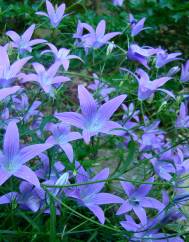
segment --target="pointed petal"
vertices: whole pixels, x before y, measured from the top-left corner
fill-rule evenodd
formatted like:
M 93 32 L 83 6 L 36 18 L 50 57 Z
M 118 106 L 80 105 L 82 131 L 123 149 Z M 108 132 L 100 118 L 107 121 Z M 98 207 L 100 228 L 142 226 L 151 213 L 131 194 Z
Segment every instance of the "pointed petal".
M 163 77 L 158 79 L 157 79 L 152 82 L 151 85 L 151 89 L 154 90 L 155 90 L 163 85 L 168 81 L 173 78 L 169 77 Z
M 96 114 L 97 109 L 97 105 L 93 97 L 83 85 L 79 85 L 78 88 L 78 94 L 80 105 L 80 107 L 82 111 L 83 115 L 90 119 L 91 118 Z
M 33 67 L 35 70 L 37 74 L 38 74 L 45 71 L 45 69 L 43 65 L 39 63 L 35 62 L 31 64 L 33 65 Z
M 146 225 L 147 223 L 147 218 L 145 210 L 141 207 L 139 206 L 134 206 L 133 209 L 135 213 L 143 225 Z
M 35 28 L 35 24 L 33 24 L 23 33 L 22 38 L 22 39 L 28 42 L 28 40 L 29 42 L 33 34 Z
M 11 176 L 11 174 L 10 174 L 5 171 L 1 169 L 0 170 L 0 186 L 8 180 Z
M 82 136 L 86 144 L 89 144 L 90 143 L 91 137 L 95 134 L 93 134 L 89 131 L 85 129 L 82 131 Z
M 134 192 L 136 188 L 135 187 L 132 183 L 128 182 L 121 181 L 121 183 L 120 181 L 121 185 L 128 197 L 132 195 Z
M 95 205 L 86 205 L 89 210 L 97 217 L 101 224 L 104 224 L 105 220 L 104 212 L 103 211 L 99 206 Z
M 32 159 L 40 154 L 53 146 L 53 144 L 47 143 L 43 144 L 38 144 L 30 145 L 21 149 L 19 154 L 20 160 L 20 164 L 23 164 Z
M 141 202 L 141 204 L 143 207 L 156 209 L 160 211 L 165 207 L 161 202 L 153 198 L 149 197 L 145 197 Z
M 15 122 L 13 121 L 11 121 L 8 125 L 4 138 L 3 147 L 3 151 L 5 155 L 8 159 L 9 161 L 13 159 L 18 153 L 19 151 L 19 133 L 18 128 Z
M 102 105 L 99 109 L 97 113 L 97 114 L 99 118 L 100 119 L 104 121 L 105 121 L 109 120 L 114 113 L 119 107 L 123 102 L 126 97 L 126 95 L 121 95 L 119 96 L 114 98 Z
M 32 40 L 28 43 L 30 43 L 30 46 L 38 45 L 39 44 L 46 43 L 47 41 L 43 39 L 36 39 Z
M 63 3 L 57 8 L 56 13 L 59 19 L 61 19 L 64 15 L 66 5 Z
M 14 31 L 8 31 L 7 30 L 6 35 L 11 38 L 14 42 L 16 42 L 20 40 L 20 36 Z
M 12 64 L 10 68 L 10 72 L 9 74 L 12 78 L 16 77 L 16 76 L 27 62 L 33 57 L 31 56 L 24 58 L 16 61 Z
M 47 13 L 41 11 L 37 11 L 35 14 L 43 16 L 48 17 Z
M 0 101 L 1 101 L 7 97 L 11 95 L 16 93 L 20 88 L 19 86 L 12 86 L 14 87 L 5 88 L 1 89 L 0 92 Z
M 101 40 L 101 42 L 106 43 L 111 39 L 115 37 L 116 36 L 121 34 L 121 32 L 111 32 L 113 33 L 109 33 L 105 35 L 104 36 Z
M 18 170 L 18 171 L 14 173 L 14 177 L 15 176 L 22 179 L 27 181 L 37 187 L 40 188 L 40 184 L 38 179 L 35 173 L 36 172 L 34 172 L 28 167 L 24 165 Z
M 109 168 L 104 168 L 106 169 L 101 170 L 98 174 L 91 179 L 91 181 L 95 181 L 106 180 L 108 178 L 109 174 Z M 97 193 L 101 191 L 104 186 L 105 182 L 98 182 L 100 183 L 91 184 L 88 186 L 90 191 L 94 192 L 92 193 Z
M 120 207 L 117 212 L 116 215 L 120 215 L 124 213 L 126 213 L 132 210 L 132 207 L 129 203 L 127 199 Z
M 99 193 L 94 196 L 96 197 L 93 197 L 92 202 L 95 204 L 99 205 L 104 204 L 119 203 L 123 203 L 124 201 L 123 199 L 115 195 L 108 193 Z
M 66 144 L 61 145 L 60 143 L 61 148 L 63 149 L 70 162 L 73 162 L 73 158 L 74 154 L 73 149 L 71 144 L 68 143 Z
M 106 121 L 105 124 L 101 130 L 102 133 L 110 134 L 115 135 L 121 136 L 125 134 L 125 131 L 120 129 L 124 128 L 119 124 L 113 121 Z
M 49 17 L 52 18 L 55 14 L 55 10 L 52 4 L 49 0 L 46 0 L 46 6 Z
M 98 37 L 96 38 L 104 36 L 106 27 L 106 23 L 105 20 L 101 20 L 97 26 L 96 30 L 96 34 Z
M 136 190 L 135 194 L 138 196 L 142 197 L 147 195 L 152 188 L 152 184 L 142 184 L 142 186 L 141 184 L 137 190 Z M 154 177 L 152 177 L 150 178 L 145 182 L 153 183 L 154 181 Z
M 52 84 L 61 83 L 67 82 L 70 81 L 70 78 L 63 76 L 57 76 L 53 78 Z
M 17 199 L 18 195 L 18 193 L 16 192 L 10 192 L 0 197 L 0 202 L 1 206 L 3 204 L 8 204 L 12 202 L 12 201 Z
M 55 114 L 55 117 L 63 122 L 63 123 L 75 126 L 75 127 L 82 128 L 84 127 L 84 119 L 82 115 L 78 113 L 74 112 L 66 112 L 62 113 L 59 113 Z
M 5 68 L 9 69 L 10 65 L 10 63 L 6 48 L 2 46 L 0 46 L 0 57 L 1 55 L 0 62 L 0 66 L 4 67 L 2 68 L 4 69 Z

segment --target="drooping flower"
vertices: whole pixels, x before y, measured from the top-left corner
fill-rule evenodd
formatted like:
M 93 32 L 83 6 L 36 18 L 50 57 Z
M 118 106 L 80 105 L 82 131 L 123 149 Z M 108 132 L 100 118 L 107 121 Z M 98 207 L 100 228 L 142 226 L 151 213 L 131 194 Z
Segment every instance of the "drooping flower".
M 33 63 L 33 67 L 35 70 L 37 74 L 22 74 L 22 78 L 23 82 L 31 82 L 33 81 L 38 83 L 44 91 L 46 93 L 52 95 L 50 96 L 54 96 L 54 92 L 55 88 L 54 84 L 58 84 L 66 82 L 70 80 L 70 78 L 63 76 L 56 76 L 56 74 L 59 68 L 59 64 L 57 63 L 52 64 L 47 71 L 45 68 L 42 64 L 38 63 Z
M 52 134 L 46 141 L 46 143 L 50 143 L 54 145 L 59 145 L 63 151 L 64 151 L 70 162 L 74 161 L 73 160 L 74 154 L 72 145 L 69 143 L 72 141 L 77 140 L 82 138 L 81 134 L 78 132 L 71 132 L 70 127 L 70 126 L 63 124 L 62 123 L 58 124 L 49 123 L 46 128 L 48 130 L 52 132 Z
M 123 199 L 115 195 L 109 193 L 99 192 L 103 189 L 105 182 L 98 182 L 98 183 L 83 185 L 78 186 L 67 189 L 65 191 L 66 196 L 76 199 L 79 205 L 87 207 L 98 219 L 100 223 L 104 224 L 105 220 L 104 212 L 103 211 L 99 205 L 108 204 L 118 203 L 122 203 Z M 107 179 L 109 175 L 109 170 L 110 169 L 106 168 L 102 170 L 96 175 L 92 178 L 89 177 L 89 175 L 79 163 L 78 166 L 76 180 L 77 184 L 80 184 L 88 182 L 93 182 Z
M 36 187 L 40 187 L 40 184 L 38 179 L 35 173 L 29 167 L 24 164 L 40 154 L 41 153 L 48 149 L 52 147 L 52 145 L 50 144 L 36 144 L 27 146 L 23 148 L 20 148 L 19 139 L 19 134 L 18 129 L 16 123 L 13 121 L 8 124 L 4 138 L 3 147 L 3 152 L 0 153 L 0 185 L 1 185 L 8 180 L 11 176 L 15 176 L 19 178 L 23 179 L 36 186 Z
M 84 139 L 86 143 L 90 143 L 90 138 L 100 133 L 120 135 L 120 132 L 122 135 L 122 131 L 114 129 L 120 129 L 121 125 L 116 122 L 110 120 L 111 117 L 118 108 L 122 103 L 126 97 L 126 95 L 121 95 L 117 97 L 110 100 L 98 108 L 97 104 L 93 97 L 83 85 L 78 85 L 78 95 L 82 114 L 73 112 L 58 113 L 54 116 L 63 122 L 67 124 L 72 125 L 83 130 L 82 134 Z
M 58 7 L 54 7 L 50 1 L 48 0 L 46 0 L 46 5 L 47 13 L 40 11 L 36 12 L 37 15 L 39 15 L 47 17 L 50 21 L 51 25 L 55 28 L 57 28 L 62 20 L 63 18 L 67 16 L 68 15 L 63 13 L 65 13 L 65 9 L 66 5 L 63 3 L 59 6 Z
M 124 201 L 120 208 L 118 210 L 116 215 L 120 215 L 128 212 L 132 210 L 133 210 L 143 225 L 147 225 L 147 217 L 146 212 L 144 208 L 152 208 L 157 210 L 160 211 L 164 208 L 164 205 L 159 201 L 154 198 L 146 196 L 150 191 L 152 187 L 152 184 L 143 184 L 138 187 L 140 188 L 136 188 L 132 183 L 128 182 L 121 182 L 121 184 L 128 197 L 128 199 Z M 154 181 L 154 177 L 150 177 L 146 182 L 150 182 L 149 183 Z
M 183 53 L 178 52 L 169 54 L 165 51 L 167 50 L 160 49 L 157 53 L 156 58 L 156 67 L 159 68 L 160 68 L 169 63 L 173 61 L 179 60 L 182 59 L 177 57 L 179 56 Z
M 77 42 L 78 46 L 84 48 L 87 53 L 90 48 L 96 49 L 100 48 L 104 45 L 108 43 L 109 40 L 116 36 L 122 34 L 119 32 L 113 32 L 106 34 L 105 35 L 106 24 L 105 20 L 101 20 L 94 31 L 93 27 L 88 24 L 84 23 L 79 23 L 79 27 L 77 29 L 77 33 L 73 36 L 78 40 Z M 83 33 L 83 29 L 86 29 L 89 33 L 82 35 Z
M 129 60 L 135 61 L 141 64 L 147 68 L 148 69 L 149 69 L 148 62 L 149 57 L 155 54 L 156 54 L 157 50 L 153 48 L 149 47 L 140 47 L 139 45 L 135 44 L 131 44 L 129 47 L 127 55 Z
M 21 36 L 19 35 L 14 31 L 10 31 L 6 32 L 6 35 L 10 37 L 12 41 L 11 43 L 13 48 L 17 48 L 19 53 L 21 54 L 25 52 L 25 51 L 32 52 L 32 47 L 35 45 L 41 44 L 47 42 L 46 40 L 42 39 L 37 39 L 31 40 L 31 38 L 35 29 L 35 24 L 32 24 Z
M 158 79 L 153 80 L 155 81 L 150 81 L 148 74 L 143 70 L 141 69 L 137 69 L 136 73 L 138 76 L 138 85 L 139 83 L 138 92 L 138 99 L 140 100 L 144 100 L 149 98 L 155 91 L 159 90 L 159 87 L 160 87 L 165 84 L 165 83 L 171 79 L 171 77 L 162 77 Z M 161 89 L 160 89 L 161 91 L 165 91 L 167 94 L 167 90 Z
M 177 118 L 175 126 L 178 128 L 188 128 L 189 126 L 189 117 L 188 112 L 187 105 L 186 105 L 183 103 L 181 103 L 179 111 L 179 114 Z
M 142 31 L 146 29 L 148 28 L 144 28 L 144 25 L 146 18 L 143 18 L 137 22 L 131 13 L 130 15 L 129 13 L 129 20 L 131 27 L 131 36 L 133 36 L 133 37 L 137 35 Z
M 113 92 L 114 90 L 115 92 L 115 88 L 111 87 L 110 87 L 106 84 L 100 81 L 98 76 L 94 73 L 93 72 L 94 83 L 89 84 L 88 87 L 89 89 L 94 91 L 98 93 L 96 94 L 99 94 L 100 98 L 101 98 L 106 101 L 110 100 L 109 99 L 109 94 Z
M 181 75 L 180 80 L 181 82 L 185 82 L 189 81 L 189 60 L 184 64 L 186 65 L 182 65 Z
M 20 59 L 16 61 L 12 64 L 10 64 L 9 57 L 7 53 L 7 51 L 5 47 L 0 46 L 0 87 L 8 87 L 12 86 L 13 82 L 19 77 L 20 72 L 23 67 L 32 57 L 27 57 Z M 16 91 L 16 89 L 18 88 L 14 87 Z M 8 91 L 12 89 L 7 89 Z M 13 88 L 12 90 L 14 90 Z
M 30 210 L 33 212 L 37 212 L 40 208 L 42 206 L 43 202 L 45 199 L 45 193 L 43 189 L 37 187 L 33 187 L 33 185 L 27 182 L 23 181 L 22 183 L 21 181 L 19 188 L 19 192 L 10 192 L 0 197 L 0 204 L 2 205 L 9 204 L 13 202 L 16 202 L 19 206 L 22 209 L 26 210 Z
M 116 6 L 120 6 L 120 8 L 123 4 L 124 0 L 113 0 L 113 5 Z
M 75 55 L 70 55 L 69 56 L 70 50 L 65 48 L 61 48 L 58 50 L 53 44 L 49 43 L 47 45 L 49 46 L 50 50 L 46 50 L 41 53 L 43 54 L 47 53 L 51 53 L 53 54 L 55 58 L 55 62 L 61 63 L 59 64 L 62 65 L 66 71 L 68 70 L 71 58 L 72 59 L 77 59 L 81 61 L 83 60 L 79 57 Z

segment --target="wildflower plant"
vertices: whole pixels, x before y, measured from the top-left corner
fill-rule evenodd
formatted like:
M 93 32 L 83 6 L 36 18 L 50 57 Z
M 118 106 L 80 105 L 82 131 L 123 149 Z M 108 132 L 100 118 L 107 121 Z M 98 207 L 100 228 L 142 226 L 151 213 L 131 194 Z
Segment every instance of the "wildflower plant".
M 2 3 L 2 12 L 7 20 L 2 29 L 2 36 L 0 50 L 0 106 L 1 110 L 0 131 L 1 148 L 0 157 L 0 209 L 1 215 L 0 240 L 5 241 L 127 241 L 159 241 L 180 242 L 189 240 L 188 231 L 189 226 L 187 205 L 189 200 L 188 185 L 189 159 L 188 129 L 189 125 L 188 98 L 189 63 L 179 50 L 167 49 L 159 44 L 148 44 L 148 38 L 141 37 L 156 30 L 149 27 L 147 16 L 140 17 L 128 11 L 126 1 L 119 0 L 97 1 L 68 1 L 64 2 L 47 0 L 34 2 L 25 1 L 16 19 L 20 21 L 13 31 L 13 25 L 8 21 L 12 6 L 7 11 Z M 46 10 L 42 11 L 45 2 Z

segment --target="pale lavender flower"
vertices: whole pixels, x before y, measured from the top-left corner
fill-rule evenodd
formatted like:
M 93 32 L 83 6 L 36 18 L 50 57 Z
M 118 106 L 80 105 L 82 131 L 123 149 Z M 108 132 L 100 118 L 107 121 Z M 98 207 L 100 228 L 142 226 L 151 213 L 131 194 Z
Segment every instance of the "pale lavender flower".
M 145 27 L 147 28 L 144 28 L 144 24 L 146 20 L 146 18 L 143 18 L 137 22 L 131 13 L 130 15 L 129 13 L 129 20 L 131 27 L 131 36 L 133 36 L 133 37 L 137 35 L 142 31 L 149 28 Z
M 105 20 L 101 20 L 97 26 L 95 31 L 91 25 L 84 23 L 79 23 L 79 27 L 77 28 L 77 32 L 74 36 L 74 38 L 78 39 L 77 44 L 79 47 L 83 47 L 87 53 L 90 48 L 96 49 L 100 48 L 104 45 L 108 43 L 109 40 L 116 36 L 121 34 L 121 32 L 113 32 L 106 34 L 105 35 L 106 24 Z M 83 31 L 83 29 L 85 29 L 90 32 L 89 33 L 82 35 Z
M 63 124 L 62 123 L 58 124 L 49 123 L 46 128 L 46 129 L 52 133 L 52 136 L 48 137 L 48 138 L 46 141 L 46 143 L 50 143 L 54 145 L 59 145 L 63 151 L 64 151 L 70 162 L 74 161 L 73 160 L 74 154 L 72 145 L 69 143 L 72 141 L 77 140 L 82 138 L 81 134 L 78 132 L 71 132 L 70 126 Z
M 63 3 L 59 6 L 57 7 L 56 5 L 55 8 L 49 0 L 46 0 L 46 5 L 47 13 L 40 11 L 36 12 L 37 15 L 39 15 L 47 17 L 50 21 L 51 25 L 55 28 L 57 28 L 62 20 L 63 18 L 67 16 L 68 15 L 63 13 L 65 13 L 65 9 L 66 5 Z
M 138 85 L 139 83 L 138 92 L 138 99 L 141 100 L 145 100 L 151 97 L 155 92 L 155 91 L 159 90 L 164 91 L 167 93 L 165 89 L 159 89 L 159 87 L 160 87 L 165 84 L 165 83 L 171 79 L 171 77 L 162 77 L 158 79 L 153 80 L 155 81 L 150 81 L 148 74 L 143 70 L 141 69 L 137 69 L 136 73 L 138 76 Z
M 101 96 L 99 97 L 106 101 L 110 100 L 109 99 L 109 94 L 110 94 L 115 91 L 115 88 L 111 87 L 110 87 L 104 83 L 100 81 L 98 76 L 94 73 L 93 72 L 94 83 L 92 83 L 88 85 L 88 89 L 89 89 L 96 92 Z
M 128 197 L 128 199 L 124 201 L 120 208 L 118 210 L 116 215 L 120 215 L 128 212 L 132 210 L 133 210 L 143 225 L 147 225 L 147 217 L 146 212 L 144 208 L 152 208 L 157 210 L 160 211 L 164 208 L 164 205 L 159 201 L 154 198 L 145 196 L 150 192 L 150 191 L 152 187 L 152 184 L 143 184 L 138 187 L 140 188 L 136 188 L 132 183 L 128 182 L 121 182 L 121 184 Z M 153 182 L 155 178 L 151 177 L 145 182 Z
M 139 45 L 135 44 L 131 44 L 129 47 L 127 55 L 129 60 L 135 61 L 141 64 L 147 68 L 148 69 L 149 69 L 148 62 L 149 57 L 157 53 L 157 49 L 156 49 L 149 47 L 140 47 Z
M 51 53 L 53 54 L 55 58 L 55 62 L 57 62 L 64 67 L 65 71 L 67 71 L 69 67 L 70 61 L 72 59 L 77 59 L 81 61 L 83 60 L 79 57 L 75 55 L 69 55 L 70 51 L 70 50 L 65 48 L 61 48 L 58 50 L 55 45 L 54 45 L 50 43 L 46 45 L 48 45 L 50 49 L 50 50 L 41 51 L 43 52 L 40 54 Z
M 120 8 L 123 4 L 124 0 L 111 0 L 113 1 L 113 5 L 116 6 L 120 6 Z
M 161 68 L 162 67 L 168 63 L 172 62 L 173 61 L 179 60 L 182 59 L 177 57 L 179 56 L 183 53 L 178 52 L 169 54 L 165 51 L 167 50 L 160 49 L 157 53 L 156 58 L 156 66 L 157 68 Z
M 15 80 L 20 77 L 19 76 L 20 72 L 23 67 L 32 57 L 27 57 L 20 59 L 16 61 L 12 64 L 10 64 L 9 55 L 8 57 L 7 51 L 5 47 L 0 46 L 0 87 L 10 87 Z M 13 87 L 16 89 L 19 89 L 15 87 Z M 12 89 L 8 89 L 6 90 L 10 90 Z M 12 90 L 14 90 L 13 88 Z
M 40 187 L 40 184 L 36 175 L 28 166 L 24 165 L 27 162 L 37 156 L 41 153 L 48 149 L 53 145 L 49 144 L 38 144 L 30 145 L 26 147 L 20 149 L 19 138 L 19 134 L 18 129 L 16 123 L 13 121 L 9 123 L 4 136 L 3 148 L 3 152 L 0 153 L 0 185 L 1 185 L 8 180 L 11 176 L 15 176 L 19 178 L 23 179 L 29 182 L 37 187 Z
M 189 81 L 189 60 L 184 64 L 186 65 L 182 65 L 181 75 L 180 80 L 181 82 L 185 82 Z
M 100 223 L 104 224 L 105 220 L 104 212 L 103 211 L 99 205 L 117 203 L 122 203 L 123 199 L 115 195 L 109 193 L 99 192 L 103 189 L 105 182 L 98 182 L 98 183 L 83 185 L 66 189 L 65 192 L 66 196 L 76 199 L 79 205 L 87 207 L 98 219 Z M 89 182 L 93 182 L 107 179 L 109 175 L 109 169 L 105 168 L 92 178 L 89 177 L 89 175 L 79 163 L 78 165 L 76 180 L 77 184 L 79 184 Z
M 134 104 L 132 103 L 130 103 L 127 107 L 124 103 L 122 106 L 125 113 L 123 117 L 123 120 L 128 119 L 128 120 L 133 119 L 137 122 L 139 122 L 139 110 L 135 110 Z
M 55 117 L 62 121 L 62 122 L 79 128 L 83 130 L 82 134 L 84 139 L 87 144 L 89 143 L 92 136 L 98 135 L 98 133 L 112 134 L 117 135 L 121 135 L 123 132 L 120 130 L 114 130 L 122 128 L 121 125 L 116 122 L 109 120 L 114 113 L 119 107 L 122 103 L 126 97 L 126 95 L 121 95 L 117 97 L 112 99 L 104 104 L 98 108 L 97 104 L 93 97 L 83 85 L 78 85 L 78 95 L 82 114 L 74 112 L 56 113 Z
M 31 82 L 33 81 L 38 83 L 44 91 L 46 93 L 51 95 L 49 96 L 54 96 L 55 87 L 54 84 L 58 84 L 70 81 L 70 78 L 63 76 L 56 76 L 56 74 L 59 68 L 59 64 L 57 63 L 52 64 L 47 71 L 45 68 L 42 64 L 38 63 L 33 63 L 33 67 L 35 70 L 37 74 L 22 74 L 22 80 L 24 83 L 27 82 Z
M 42 39 L 37 39 L 31 40 L 31 38 L 35 29 L 35 24 L 33 24 L 20 36 L 14 31 L 10 31 L 6 32 L 6 35 L 10 37 L 12 41 L 11 44 L 13 48 L 17 48 L 19 53 L 21 54 L 26 51 L 31 52 L 32 52 L 32 47 L 35 45 L 41 44 L 47 42 L 46 40 Z
M 189 117 L 188 112 L 187 105 L 183 103 L 181 103 L 179 111 L 179 114 L 177 118 L 175 126 L 178 128 L 188 128 L 189 126 Z

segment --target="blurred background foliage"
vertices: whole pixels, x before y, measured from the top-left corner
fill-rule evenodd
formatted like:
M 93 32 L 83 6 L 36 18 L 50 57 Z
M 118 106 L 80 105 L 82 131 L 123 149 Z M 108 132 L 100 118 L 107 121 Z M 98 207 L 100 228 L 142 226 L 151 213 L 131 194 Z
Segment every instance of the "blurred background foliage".
M 67 7 L 67 12 L 71 12 L 71 14 L 77 13 L 77 19 L 80 17 L 83 21 L 93 23 L 94 21 L 98 22 L 100 18 L 105 18 L 108 23 L 108 30 L 114 30 L 119 28 L 123 31 L 128 25 L 128 13 L 133 13 L 138 20 L 143 17 L 147 17 L 146 26 L 152 27 L 141 34 L 140 35 L 139 39 L 140 43 L 156 46 L 160 45 L 171 51 L 181 50 L 186 57 L 189 51 L 188 38 L 187 38 L 189 30 L 189 0 L 125 0 L 122 7 L 114 7 L 111 0 L 65 0 Z M 0 23 L 1 35 L 7 28 L 21 31 L 26 27 L 24 23 L 32 23 L 37 21 L 39 23 L 35 14 L 37 10 L 45 9 L 45 1 L 41 0 L 36 1 L 34 0 L 0 0 Z M 54 0 L 53 3 L 58 4 L 62 2 L 62 0 Z M 68 23 L 75 28 L 74 23 Z
M 95 24 L 102 18 L 106 19 L 108 23 L 108 30 L 112 30 L 119 29 L 123 31 L 128 28 L 128 13 L 133 13 L 138 20 L 143 17 L 147 17 L 146 26 L 152 27 L 143 33 L 136 39 L 141 43 L 154 46 L 161 46 L 172 51 L 176 51 L 181 50 L 186 57 L 189 52 L 188 38 L 189 28 L 189 0 L 125 0 L 122 7 L 114 7 L 111 0 L 65 0 L 67 7 L 67 11 L 74 15 L 76 19 L 81 18 L 82 20 L 91 24 Z M 12 28 L 18 31 L 23 31 L 25 23 L 30 24 L 34 22 L 40 23 L 39 17 L 34 14 L 40 9 L 45 9 L 45 1 L 41 0 L 16 0 L 18 1 L 10 0 L 0 0 L 0 24 L 1 34 L 3 34 L 5 30 Z M 65 19 L 65 22 L 74 27 L 73 32 L 77 26 Z M 54 0 L 53 3 L 58 4 L 62 2 L 62 0 Z M 122 41 L 126 41 L 124 37 Z

